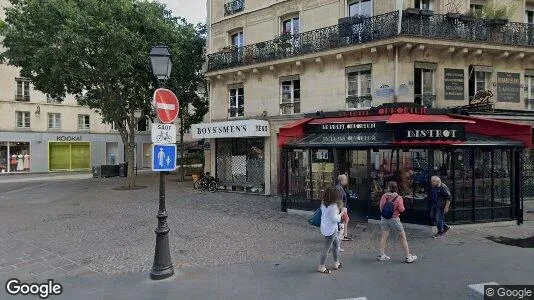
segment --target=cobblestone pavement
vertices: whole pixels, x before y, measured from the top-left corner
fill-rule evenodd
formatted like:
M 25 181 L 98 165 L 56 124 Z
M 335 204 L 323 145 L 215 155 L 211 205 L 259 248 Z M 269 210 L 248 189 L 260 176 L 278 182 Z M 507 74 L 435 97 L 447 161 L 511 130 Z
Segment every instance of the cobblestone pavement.
M 148 271 L 151 266 L 154 252 L 158 189 L 158 177 L 150 172 L 138 176 L 138 184 L 149 187 L 134 191 L 117 191 L 113 189 L 122 184 L 122 178 L 57 181 L 0 184 L 0 281 L 12 277 L 37 280 L 49 278 L 59 279 L 69 276 L 87 273 L 101 273 L 110 274 Z M 177 268 L 251 262 L 284 260 L 306 256 L 317 256 L 322 245 L 322 239 L 317 229 L 307 224 L 305 217 L 279 212 L 280 203 L 276 198 L 219 192 L 215 194 L 193 190 L 191 182 L 178 183 L 171 174 L 167 179 L 167 208 L 169 216 L 171 251 L 173 262 Z M 464 244 L 474 240 L 492 244 L 484 238 L 489 235 L 520 236 L 532 235 L 534 226 L 530 223 L 525 226 L 518 226 L 453 230 L 447 239 L 436 241 L 429 238 L 430 232 L 423 230 L 407 230 L 411 246 L 414 251 L 428 243 Z M 351 230 L 357 241 L 342 244 L 347 254 L 375 249 L 379 231 L 376 225 L 365 226 L 353 224 Z M 392 241 L 392 247 L 398 250 L 398 244 Z

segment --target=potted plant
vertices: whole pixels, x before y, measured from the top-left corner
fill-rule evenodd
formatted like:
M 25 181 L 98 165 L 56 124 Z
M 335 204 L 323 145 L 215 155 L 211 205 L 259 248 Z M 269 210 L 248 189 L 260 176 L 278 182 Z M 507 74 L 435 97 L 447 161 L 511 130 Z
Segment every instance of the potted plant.
M 221 48 L 220 47 L 220 52 L 226 53 L 230 53 L 234 51 L 235 49 L 235 47 L 231 45 L 227 45 L 229 46 L 225 46 Z
M 459 12 L 461 4 L 459 1 L 460 0 L 448 0 L 448 1 L 445 6 L 446 6 L 447 9 L 446 18 L 454 20 L 460 19 L 461 15 L 461 13 Z
M 470 22 L 474 22 L 476 19 L 481 18 L 482 18 L 482 13 L 478 11 L 474 10 L 470 10 L 470 11 L 460 16 L 460 20 L 467 23 Z
M 291 45 L 290 41 L 292 37 L 291 33 L 287 32 L 282 32 L 279 36 L 275 38 L 274 42 L 281 48 L 289 48 Z
M 516 9 L 516 4 L 512 5 L 506 5 L 494 3 L 489 3 L 484 5 L 482 11 L 483 15 L 487 22 L 491 26 L 502 26 L 507 24 L 510 18 L 514 13 Z

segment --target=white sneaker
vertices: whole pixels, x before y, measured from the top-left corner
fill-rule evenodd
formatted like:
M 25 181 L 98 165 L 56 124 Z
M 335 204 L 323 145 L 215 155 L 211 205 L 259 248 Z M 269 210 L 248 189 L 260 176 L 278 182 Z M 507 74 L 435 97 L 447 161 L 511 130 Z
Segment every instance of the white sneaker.
M 340 252 L 344 252 L 345 250 L 341 248 L 338 248 L 339 253 Z
M 406 259 L 406 263 L 411 263 L 415 261 L 416 259 L 417 261 L 417 257 L 418 256 L 414 255 L 411 254 L 407 256 Z
M 385 255 L 380 255 L 376 258 L 380 261 L 389 261 L 391 258 L 388 256 L 384 254 Z

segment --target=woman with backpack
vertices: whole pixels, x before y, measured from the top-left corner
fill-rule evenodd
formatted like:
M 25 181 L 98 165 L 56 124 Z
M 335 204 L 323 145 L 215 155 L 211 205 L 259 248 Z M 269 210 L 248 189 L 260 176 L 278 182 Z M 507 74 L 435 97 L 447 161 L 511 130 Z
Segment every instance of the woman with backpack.
M 380 200 L 380 207 L 381 217 L 380 226 L 382 231 L 378 260 L 385 261 L 390 260 L 390 257 L 385 254 L 386 243 L 389 235 L 390 229 L 392 229 L 398 233 L 400 238 L 401 244 L 405 252 L 405 263 L 413 263 L 417 258 L 417 256 L 410 253 L 406 235 L 404 231 L 403 226 L 400 220 L 400 215 L 405 209 L 403 202 L 403 198 L 397 193 L 398 189 L 397 183 L 393 181 L 388 183 L 388 192 L 383 195 Z
M 330 270 L 325 265 L 327 255 L 330 250 L 332 250 L 334 262 L 333 269 L 336 270 L 342 267 L 339 261 L 338 252 L 339 248 L 338 231 L 338 225 L 341 221 L 340 209 L 342 209 L 343 205 L 339 196 L 337 189 L 332 187 L 326 189 L 324 193 L 324 198 L 320 208 L 321 212 L 320 230 L 325 239 L 324 247 L 321 253 L 320 264 L 318 268 L 318 272 L 326 274 L 331 274 Z

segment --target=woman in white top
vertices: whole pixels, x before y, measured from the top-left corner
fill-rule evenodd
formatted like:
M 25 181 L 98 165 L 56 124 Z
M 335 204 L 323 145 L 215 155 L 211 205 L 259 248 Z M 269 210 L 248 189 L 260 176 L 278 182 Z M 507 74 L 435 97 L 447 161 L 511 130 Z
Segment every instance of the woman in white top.
M 334 188 L 327 188 L 324 193 L 324 198 L 321 207 L 321 223 L 320 228 L 321 232 L 325 237 L 325 245 L 320 258 L 320 264 L 318 268 L 318 272 L 330 274 L 330 270 L 326 268 L 325 263 L 328 252 L 332 249 L 334 261 L 334 265 L 333 269 L 338 270 L 341 266 L 338 257 L 339 241 L 337 237 L 338 225 L 341 221 L 340 211 L 341 205 L 342 206 L 338 191 Z

